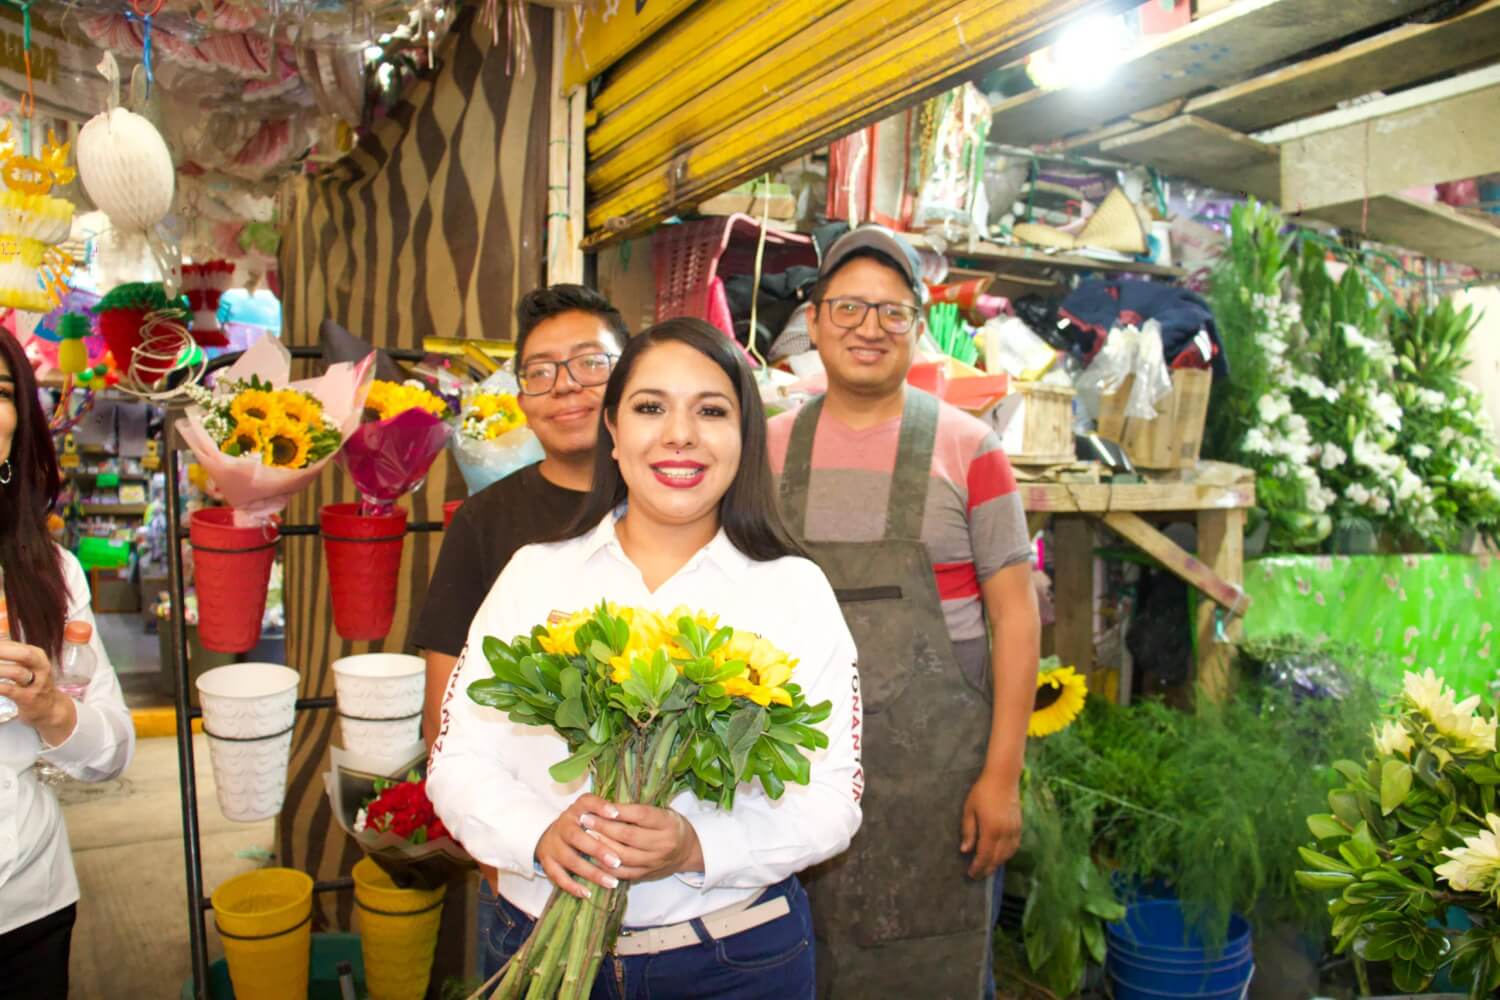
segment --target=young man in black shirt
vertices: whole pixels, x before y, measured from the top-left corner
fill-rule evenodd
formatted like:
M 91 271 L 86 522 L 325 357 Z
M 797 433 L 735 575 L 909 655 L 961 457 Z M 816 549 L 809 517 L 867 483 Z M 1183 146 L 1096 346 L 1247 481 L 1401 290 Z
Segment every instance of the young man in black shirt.
M 590 487 L 604 386 L 629 334 L 621 314 L 599 293 L 579 285 L 561 284 L 528 293 L 517 306 L 516 371 L 521 390 L 518 401 L 546 454 L 543 461 L 506 477 L 469 498 L 457 512 L 445 536 L 425 602 L 410 640 L 424 651 L 427 666 L 423 734 L 430 744 L 437 731 L 441 702 L 473 618 L 500 573 L 515 552 L 526 545 L 556 536 L 576 515 Z

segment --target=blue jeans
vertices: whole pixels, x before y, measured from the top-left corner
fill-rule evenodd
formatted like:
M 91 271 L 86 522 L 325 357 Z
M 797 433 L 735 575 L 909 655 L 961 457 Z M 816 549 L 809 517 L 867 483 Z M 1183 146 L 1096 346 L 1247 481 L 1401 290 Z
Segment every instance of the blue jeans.
M 1004 887 L 1004 867 L 1003 865 L 994 872 L 992 895 L 992 919 L 994 923 L 993 929 L 998 927 Z M 996 1000 L 997 991 L 994 966 L 994 947 L 992 939 L 986 954 L 986 977 L 984 989 L 984 1000 Z
M 791 908 L 789 914 L 762 925 L 720 940 L 710 939 L 700 924 L 696 929 L 701 943 L 658 953 L 620 958 L 607 956 L 593 987 L 590 1000 L 783 1000 L 812 1000 L 815 990 L 814 955 L 810 907 L 804 890 L 795 876 L 763 891 L 759 903 L 785 895 Z M 534 925 L 531 918 L 502 897 L 491 897 L 482 889 L 479 923 L 482 938 L 483 978 L 488 981 L 521 946 Z

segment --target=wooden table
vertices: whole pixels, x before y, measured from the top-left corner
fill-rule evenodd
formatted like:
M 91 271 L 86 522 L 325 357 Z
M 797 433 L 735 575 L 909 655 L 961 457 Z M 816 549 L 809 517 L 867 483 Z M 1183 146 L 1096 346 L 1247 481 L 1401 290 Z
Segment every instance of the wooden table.
M 1233 642 L 1239 632 L 1239 619 L 1250 603 L 1243 590 L 1243 536 L 1246 510 L 1255 504 L 1254 482 L 1229 486 L 1174 483 L 1093 484 L 1095 483 L 1020 483 L 1020 492 L 1033 531 L 1050 518 L 1053 526 L 1055 579 L 1056 652 L 1061 661 L 1087 674 L 1094 668 L 1094 545 L 1091 519 L 1107 526 L 1209 598 L 1197 607 L 1198 684 L 1213 698 L 1221 699 L 1229 693 Z M 1190 554 L 1171 541 L 1142 515 L 1191 514 L 1197 522 L 1198 554 Z

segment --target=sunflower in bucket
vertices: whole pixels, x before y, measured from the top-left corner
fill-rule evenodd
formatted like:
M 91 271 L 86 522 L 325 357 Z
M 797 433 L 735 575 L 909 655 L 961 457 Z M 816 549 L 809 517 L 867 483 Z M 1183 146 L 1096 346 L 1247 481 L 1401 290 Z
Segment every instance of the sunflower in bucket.
M 1027 736 L 1035 738 L 1049 736 L 1064 729 L 1076 719 L 1084 707 L 1088 691 L 1086 679 L 1072 667 L 1061 667 L 1056 657 L 1049 657 L 1040 664 L 1033 710 L 1028 725 Z

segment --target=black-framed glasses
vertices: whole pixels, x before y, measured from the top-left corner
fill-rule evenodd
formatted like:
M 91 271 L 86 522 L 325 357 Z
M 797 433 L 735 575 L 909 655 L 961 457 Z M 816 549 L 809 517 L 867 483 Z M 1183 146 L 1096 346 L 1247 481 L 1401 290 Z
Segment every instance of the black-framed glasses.
M 521 392 L 526 395 L 541 395 L 550 392 L 554 387 L 560 370 L 566 370 L 574 382 L 583 387 L 595 386 L 606 383 L 609 379 L 616 356 L 605 352 L 591 352 L 560 361 L 532 361 L 521 367 L 518 373 L 518 381 Z
M 878 324 L 885 333 L 898 335 L 911 332 L 920 314 L 918 307 L 906 303 L 892 302 L 875 302 L 849 297 L 836 297 L 823 300 L 823 304 L 827 306 L 830 319 L 835 326 L 844 329 L 856 329 L 863 323 L 869 311 L 875 308 Z

